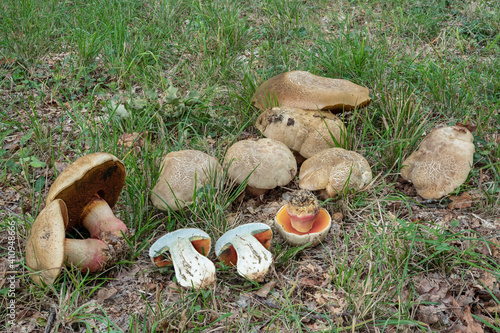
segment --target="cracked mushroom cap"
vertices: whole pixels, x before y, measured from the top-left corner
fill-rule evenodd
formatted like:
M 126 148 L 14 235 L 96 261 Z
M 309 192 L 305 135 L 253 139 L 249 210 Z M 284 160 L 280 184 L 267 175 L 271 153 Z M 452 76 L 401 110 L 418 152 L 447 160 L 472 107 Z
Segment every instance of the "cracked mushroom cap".
M 276 106 L 286 106 L 299 108 L 305 110 L 328 110 L 340 112 L 366 106 L 371 102 L 368 89 L 343 79 L 334 79 L 317 76 L 305 71 L 292 71 L 277 75 L 264 82 L 257 90 L 253 96 L 252 101 L 255 106 L 263 111 Z
M 403 163 L 401 174 L 403 178 L 413 183 L 418 194 L 425 199 L 438 199 L 452 192 L 465 182 L 473 164 L 473 156 L 475 149 L 473 142 L 473 136 L 469 130 L 464 127 L 458 126 L 452 126 L 434 129 L 423 140 L 418 150 L 412 153 Z
M 341 144 L 346 131 L 344 124 L 338 117 L 331 113 L 326 111 L 322 112 L 318 111 L 305 111 L 300 109 L 289 107 L 278 107 L 264 111 L 258 118 L 256 122 L 256 126 L 264 136 L 284 143 L 292 150 L 297 152 L 304 157 L 308 158 L 321 151 Z
M 124 185 L 126 173 L 123 163 L 112 154 L 99 152 L 90 154 L 79 158 L 65 169 L 57 178 L 51 187 L 48 194 L 46 202 L 47 205 L 57 199 L 63 200 L 67 204 L 69 218 L 68 227 L 73 227 L 79 223 L 83 209 L 90 201 L 93 196 L 97 194 L 108 203 L 111 209 L 115 205 L 118 200 L 121 191 Z
M 372 174 L 370 166 L 364 157 L 355 152 L 346 150 L 342 148 L 330 148 L 314 155 L 303 163 L 300 170 L 299 179 L 299 188 L 314 191 L 322 191 L 328 197 L 335 197 L 346 188 L 353 188 L 357 190 L 363 189 L 372 179 Z
M 222 175 L 222 169 L 217 159 L 205 153 L 195 150 L 184 150 L 168 153 L 164 158 L 161 165 L 161 172 L 157 183 L 152 191 L 151 200 L 154 206 L 161 210 L 167 210 L 167 207 L 174 210 L 178 210 L 193 203 L 193 195 L 195 190 L 200 188 L 209 183 L 218 175 Z
M 293 179 L 297 172 L 297 164 L 292 152 L 285 144 L 276 140 L 264 138 L 256 141 L 252 140 L 244 140 L 234 143 L 227 151 L 224 160 L 224 166 L 230 165 L 228 171 L 229 177 L 241 185 L 248 177 L 247 185 L 257 189 L 272 189 L 278 186 L 285 186 Z

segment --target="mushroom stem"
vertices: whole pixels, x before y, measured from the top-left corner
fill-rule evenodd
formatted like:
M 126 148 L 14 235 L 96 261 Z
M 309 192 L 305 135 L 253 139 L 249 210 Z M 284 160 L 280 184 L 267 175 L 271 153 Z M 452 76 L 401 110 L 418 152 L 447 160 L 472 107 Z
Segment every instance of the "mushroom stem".
M 198 252 L 194 247 L 189 239 L 185 238 L 178 238 L 175 242 L 169 249 L 177 280 L 182 287 L 199 289 L 212 284 L 215 280 L 215 266 L 209 259 Z
M 115 217 L 110 207 L 107 202 L 96 194 L 95 194 L 87 205 L 83 209 L 81 217 L 83 226 L 90 232 L 92 238 L 103 239 L 107 239 L 109 234 L 119 237 L 122 237 L 122 232 L 127 233 L 127 227 L 122 221 Z
M 252 195 L 257 198 L 261 196 L 262 195 L 266 194 L 269 190 L 270 189 L 261 189 L 257 188 L 247 185 L 246 190 L 246 191 Z
M 99 271 L 109 259 L 109 254 L 108 246 L 102 240 L 94 239 L 69 239 L 65 239 L 64 247 L 65 265 L 73 265 L 79 268 L 83 272 L 89 272 L 91 273 Z
M 305 190 L 301 190 L 293 194 L 290 201 L 286 207 L 286 210 L 289 216 L 292 227 L 296 230 L 300 232 L 304 233 L 308 232 L 312 228 L 315 221 L 320 211 L 318 202 L 314 195 L 309 191 Z
M 251 280 L 258 281 L 262 281 L 268 270 L 272 262 L 272 255 L 252 234 L 242 234 L 237 236 L 233 239 L 232 244 L 238 256 L 237 265 L 237 272 Z

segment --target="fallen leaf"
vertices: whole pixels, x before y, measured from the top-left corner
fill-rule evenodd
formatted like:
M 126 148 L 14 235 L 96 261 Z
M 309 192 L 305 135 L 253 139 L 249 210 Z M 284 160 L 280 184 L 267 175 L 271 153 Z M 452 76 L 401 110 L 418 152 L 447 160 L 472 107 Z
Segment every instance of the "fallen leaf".
M 479 323 L 478 324 L 472 316 L 472 315 L 470 311 L 470 307 L 466 306 L 464 309 L 463 318 L 467 325 L 467 328 L 466 333 L 484 333 L 484 331 Z
M 463 192 L 461 195 L 457 196 L 450 196 L 450 199 L 453 201 L 449 204 L 448 208 L 451 209 L 460 209 L 467 208 L 472 206 L 472 198 L 467 192 Z
M 134 132 L 132 133 L 125 133 L 120 136 L 118 140 L 118 145 L 122 145 L 125 147 L 129 148 L 133 146 L 136 147 L 141 147 L 144 145 L 144 141 L 143 137 L 148 135 L 148 132 L 140 133 Z
M 103 288 L 99 290 L 96 297 L 99 302 L 103 302 L 108 299 L 112 297 L 116 294 L 118 290 L 116 288 L 112 287 L 110 288 Z
M 480 281 L 485 285 L 488 289 L 493 290 L 497 280 L 495 276 L 489 272 L 487 271 L 483 271 L 482 276 L 479 280 Z
M 274 280 L 272 280 L 264 285 L 263 287 L 256 292 L 255 291 L 255 295 L 260 296 L 258 297 L 266 298 L 273 287 L 274 288 L 277 284 L 278 283 Z

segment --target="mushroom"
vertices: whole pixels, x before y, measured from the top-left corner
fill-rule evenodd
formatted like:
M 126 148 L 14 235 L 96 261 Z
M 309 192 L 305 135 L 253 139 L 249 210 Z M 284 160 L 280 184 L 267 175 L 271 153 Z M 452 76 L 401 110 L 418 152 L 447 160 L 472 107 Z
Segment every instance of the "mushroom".
M 314 191 L 321 191 L 322 198 L 335 197 L 345 189 L 350 188 L 361 190 L 372 180 L 372 175 L 370 166 L 364 157 L 355 152 L 346 150 L 342 148 L 332 148 L 322 151 L 309 158 L 302 164 L 299 176 L 299 188 Z
M 460 126 L 452 126 L 434 129 L 423 140 L 418 150 L 414 152 L 404 161 L 401 170 L 401 174 L 403 178 L 413 183 L 418 194 L 425 199 L 438 199 L 452 192 L 465 182 L 473 164 L 473 156 L 475 149 L 473 142 L 473 136 L 467 128 Z
M 340 119 L 331 113 L 326 111 L 322 112 L 318 111 L 305 111 L 300 109 L 289 107 L 279 107 L 264 111 L 258 118 L 256 122 L 256 126 L 264 136 L 284 143 L 292 150 L 297 152 L 306 159 L 323 150 L 343 144 L 343 137 L 346 132 L 346 128 Z
M 305 71 L 292 71 L 280 74 L 271 78 L 263 83 L 257 90 L 252 98 L 252 103 L 259 109 L 263 111 L 276 106 L 283 106 L 294 107 L 306 110 L 326 110 L 342 112 L 344 110 L 349 110 L 367 106 L 371 101 L 368 89 L 343 79 L 334 79 L 317 76 Z
M 328 212 L 322 208 L 320 210 L 316 197 L 309 190 L 299 190 L 292 194 L 290 201 L 279 210 L 275 217 L 275 226 L 282 237 L 289 243 L 293 245 L 300 246 L 310 243 L 310 246 L 315 246 L 324 240 L 330 229 L 331 225 L 331 218 Z
M 149 255 L 155 265 L 162 267 L 173 264 L 177 280 L 181 286 L 187 288 L 202 289 L 210 286 L 215 283 L 216 273 L 214 264 L 206 257 L 210 251 L 211 240 L 208 234 L 201 230 L 193 228 L 187 228 L 174 231 L 163 236 L 154 243 L 150 248 Z M 168 250 L 169 256 L 166 254 Z
M 222 169 L 217 159 L 203 152 L 194 150 L 183 150 L 169 153 L 164 157 L 161 166 L 161 172 L 157 183 L 152 191 L 151 198 L 153 205 L 159 209 L 164 210 L 168 208 L 175 210 L 181 209 L 193 203 L 193 195 L 196 190 L 211 182 L 216 176 L 222 174 Z
M 63 265 L 73 265 L 79 268 L 83 272 L 96 272 L 104 268 L 110 261 L 110 254 L 107 244 L 101 240 L 95 239 L 70 239 L 65 237 L 65 233 L 68 222 L 68 212 L 65 202 L 58 198 L 50 203 L 43 209 L 34 222 L 31 229 L 31 233 L 26 244 L 26 265 L 37 273 L 30 276 L 37 285 L 42 285 L 42 282 L 48 284 L 52 284 L 59 275 Z
M 116 204 L 125 181 L 125 169 L 123 163 L 111 154 L 99 152 L 87 155 L 79 158 L 64 170 L 57 178 L 50 189 L 46 201 L 47 205 L 57 199 L 61 199 L 66 203 L 69 217 L 68 227 L 73 228 L 80 223 L 90 232 L 92 238 L 102 239 L 107 242 L 115 238 L 122 239 L 122 233 L 128 232 L 125 224 L 114 216 L 111 208 Z
M 215 248 L 215 252 L 221 262 L 227 265 L 236 265 L 238 274 L 254 281 L 262 281 L 267 273 L 272 262 L 272 254 L 267 250 L 270 248 L 272 237 L 272 231 L 270 227 L 263 223 L 249 223 L 235 228 L 225 233 L 216 243 Z
M 297 172 L 297 163 L 290 149 L 284 143 L 271 139 L 264 138 L 256 141 L 252 140 L 244 140 L 234 143 L 227 151 L 224 160 L 224 168 L 229 165 L 228 172 L 229 177 L 239 184 L 247 180 L 247 190 L 254 195 L 258 196 L 278 186 L 285 186 L 293 179 Z

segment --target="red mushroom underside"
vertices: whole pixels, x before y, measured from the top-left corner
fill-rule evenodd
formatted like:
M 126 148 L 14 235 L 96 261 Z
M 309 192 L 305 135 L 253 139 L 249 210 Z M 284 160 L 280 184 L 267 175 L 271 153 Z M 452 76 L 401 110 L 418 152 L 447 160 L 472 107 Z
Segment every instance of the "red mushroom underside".
M 225 265 L 236 265 L 238 257 L 236 251 L 231 244 L 228 248 L 221 252 L 219 256 L 220 261 Z M 266 231 L 253 235 L 267 250 L 270 248 L 272 237 L 272 230 L 266 230 Z
M 192 244 L 195 249 L 201 254 L 205 256 L 207 256 L 210 250 L 211 240 L 209 239 L 198 239 L 200 240 L 195 240 L 191 241 Z M 168 257 L 164 255 L 160 255 L 154 258 L 154 260 L 156 266 L 161 267 L 172 265 L 172 262 L 169 257 Z

